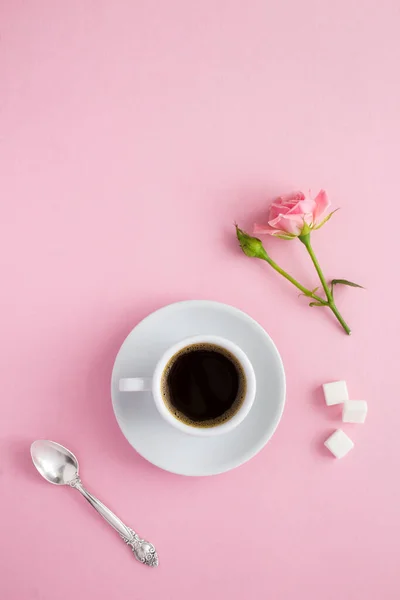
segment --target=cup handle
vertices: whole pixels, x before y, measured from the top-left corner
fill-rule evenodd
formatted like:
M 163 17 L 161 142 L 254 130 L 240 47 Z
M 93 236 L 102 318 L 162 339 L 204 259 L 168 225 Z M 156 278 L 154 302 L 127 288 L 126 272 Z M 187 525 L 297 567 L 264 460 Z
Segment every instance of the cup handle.
M 119 390 L 122 392 L 131 392 L 150 391 L 152 388 L 152 378 L 142 378 L 136 377 L 138 378 L 123 378 L 119 380 Z

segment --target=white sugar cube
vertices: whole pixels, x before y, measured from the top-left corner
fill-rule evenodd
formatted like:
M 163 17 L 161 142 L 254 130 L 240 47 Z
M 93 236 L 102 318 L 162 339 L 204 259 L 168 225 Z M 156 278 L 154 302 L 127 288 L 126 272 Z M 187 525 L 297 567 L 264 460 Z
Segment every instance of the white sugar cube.
M 350 423 L 364 423 L 367 415 L 368 407 L 367 402 L 362 400 L 349 400 L 344 403 L 342 417 L 343 422 Z
M 324 442 L 324 444 L 336 458 L 341 458 L 345 456 L 354 446 L 353 442 L 342 430 L 338 429 Z
M 346 381 L 337 381 L 335 382 L 327 383 L 323 384 L 323 389 L 326 403 L 328 406 L 340 404 L 346 402 L 349 398 Z

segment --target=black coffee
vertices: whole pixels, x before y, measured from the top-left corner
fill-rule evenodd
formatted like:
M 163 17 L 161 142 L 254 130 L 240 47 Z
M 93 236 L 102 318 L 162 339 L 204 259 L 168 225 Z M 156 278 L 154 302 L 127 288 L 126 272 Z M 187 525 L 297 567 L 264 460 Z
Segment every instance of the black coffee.
M 167 406 L 174 416 L 186 424 L 198 427 L 212 427 L 220 424 L 228 420 L 235 414 L 242 404 L 246 390 L 246 382 L 244 373 L 237 359 L 228 351 L 216 345 L 204 343 L 189 346 L 181 350 L 171 358 L 164 370 L 161 383 L 161 389 L 164 401 Z

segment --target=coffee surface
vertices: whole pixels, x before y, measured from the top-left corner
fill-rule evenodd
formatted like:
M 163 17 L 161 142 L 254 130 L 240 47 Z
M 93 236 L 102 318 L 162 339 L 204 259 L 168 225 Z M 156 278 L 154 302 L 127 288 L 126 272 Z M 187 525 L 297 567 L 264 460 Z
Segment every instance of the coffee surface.
M 236 358 L 228 351 L 218 346 L 211 344 L 197 344 L 185 348 L 172 357 L 164 370 L 161 387 L 164 402 L 175 417 L 187 424 L 199 427 L 212 427 L 230 419 L 241 406 L 245 393 L 245 377 L 242 369 Z

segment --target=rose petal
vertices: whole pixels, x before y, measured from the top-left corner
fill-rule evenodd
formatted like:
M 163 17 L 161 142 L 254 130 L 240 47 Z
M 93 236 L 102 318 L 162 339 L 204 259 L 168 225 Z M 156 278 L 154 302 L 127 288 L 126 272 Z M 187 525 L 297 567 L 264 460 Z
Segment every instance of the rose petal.
M 269 216 L 268 220 L 270 221 L 274 219 L 278 216 L 282 214 L 286 214 L 289 210 L 289 208 L 278 203 L 277 202 L 273 202 L 270 208 Z
M 313 215 L 314 225 L 317 225 L 321 220 L 323 216 L 327 209 L 331 204 L 324 190 L 321 190 L 314 200 L 315 204 L 315 209 L 314 207 Z
M 268 223 L 272 227 L 275 229 L 280 229 L 280 230 L 297 236 L 300 234 L 304 224 L 304 215 L 300 215 L 294 214 L 290 215 L 288 214 L 286 215 L 281 215 L 276 218 Z
M 299 205 L 306 198 L 302 192 L 295 192 L 293 193 L 279 197 L 273 202 L 270 209 L 269 218 L 269 222 L 275 219 L 280 215 L 283 215 L 293 211 L 301 214 L 302 210 L 296 210 Z M 312 207 L 311 210 L 312 211 L 314 207 Z M 306 212 L 309 212 L 308 208 Z
M 315 209 L 315 204 L 314 200 L 306 199 L 305 200 L 298 202 L 296 206 L 289 210 L 290 211 L 286 214 L 306 214 L 311 213 L 312 215 Z
M 276 230 L 268 225 L 264 225 L 255 223 L 253 229 L 253 234 L 269 234 L 271 235 L 275 234 Z
M 305 199 L 305 195 L 300 191 L 298 191 L 280 197 L 285 204 L 292 203 L 296 203 Z
M 296 205 L 298 202 L 296 199 L 295 201 L 287 200 L 285 202 L 285 200 L 281 198 L 279 204 L 282 206 L 288 207 L 292 207 Z
M 299 201 L 286 201 L 282 200 L 281 204 L 280 202 L 281 207 L 284 207 L 288 209 L 288 210 L 294 207 L 298 204 Z

